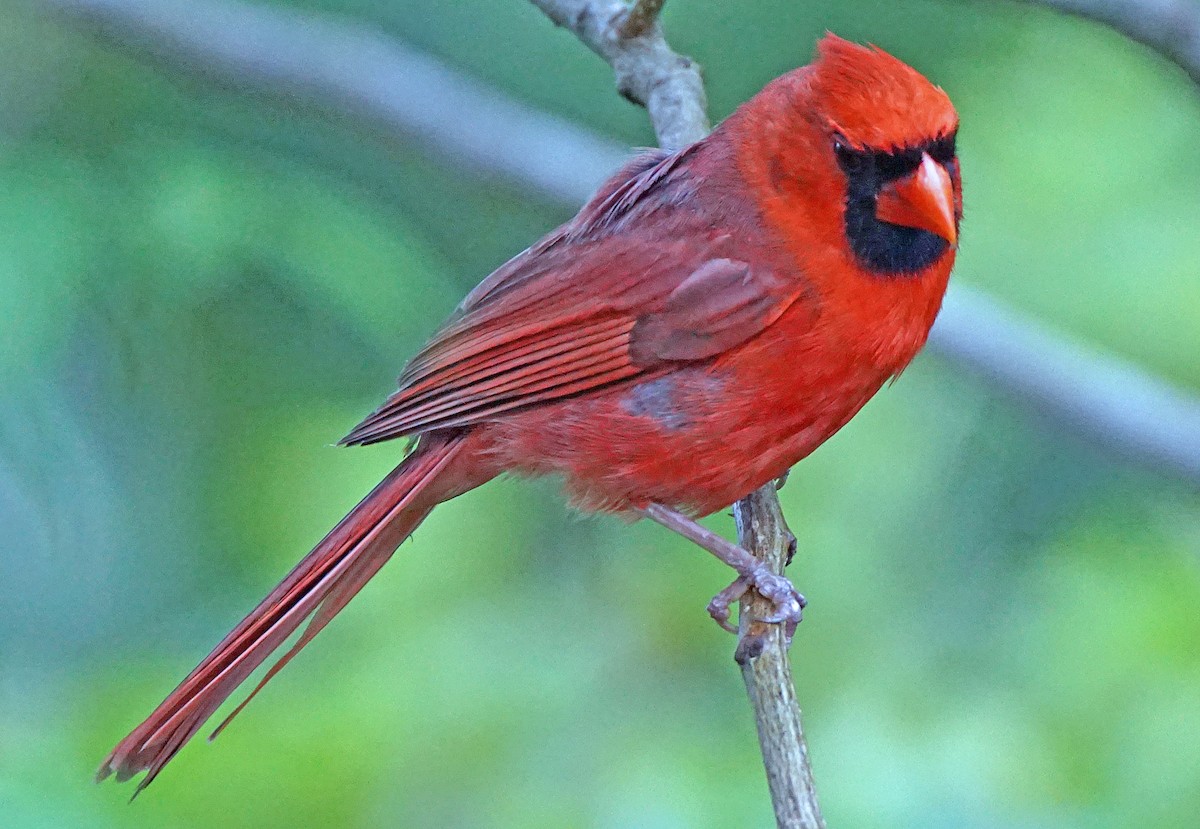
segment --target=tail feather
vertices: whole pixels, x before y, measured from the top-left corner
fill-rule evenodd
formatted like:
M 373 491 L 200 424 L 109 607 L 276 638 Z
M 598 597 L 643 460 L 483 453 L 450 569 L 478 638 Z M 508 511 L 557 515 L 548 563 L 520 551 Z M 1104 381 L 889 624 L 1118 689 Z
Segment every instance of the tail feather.
M 242 620 L 141 725 L 117 745 L 98 770 L 98 781 L 114 773 L 120 782 L 147 770 L 134 795 L 151 783 L 166 764 L 247 677 L 311 615 L 311 621 L 296 643 L 274 664 L 252 692 L 213 733 L 214 738 L 284 665 L 293 658 L 353 597 L 383 565 L 440 500 L 462 491 L 463 487 L 431 484 L 443 474 L 462 449 L 462 436 L 427 438 L 329 533 L 246 618 Z
M 359 557 L 342 575 L 321 603 L 296 642 L 286 653 L 275 662 L 255 687 L 217 727 L 209 737 L 210 741 L 216 738 L 269 681 L 329 623 L 379 570 L 390 556 L 365 557 Z M 426 510 L 419 515 L 413 514 L 413 527 L 424 520 L 430 510 Z

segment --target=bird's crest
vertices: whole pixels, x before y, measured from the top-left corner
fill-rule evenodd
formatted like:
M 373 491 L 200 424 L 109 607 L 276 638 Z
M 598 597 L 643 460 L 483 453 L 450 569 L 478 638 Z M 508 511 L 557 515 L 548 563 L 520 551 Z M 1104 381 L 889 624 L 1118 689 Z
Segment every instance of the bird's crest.
M 884 150 L 918 145 L 953 133 L 957 127 L 957 115 L 945 92 L 907 64 L 873 45 L 861 46 L 829 33 L 819 43 L 812 79 L 813 100 L 830 128 L 856 147 Z

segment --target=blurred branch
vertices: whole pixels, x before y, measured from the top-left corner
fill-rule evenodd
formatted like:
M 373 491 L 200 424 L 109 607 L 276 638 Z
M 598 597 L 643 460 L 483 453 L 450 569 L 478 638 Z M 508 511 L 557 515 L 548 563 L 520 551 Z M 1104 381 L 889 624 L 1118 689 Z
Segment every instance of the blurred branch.
M 1145 372 L 1134 364 L 1050 332 L 1027 317 L 1001 307 L 978 290 L 959 284 L 947 295 L 943 310 L 931 334 L 931 346 L 1035 411 L 1051 413 L 1067 429 L 1091 437 L 1121 456 L 1200 483 L 1200 400 Z
M 500 174 L 527 189 L 576 207 L 629 155 L 626 149 L 577 126 L 512 101 L 481 84 L 368 29 L 318 16 L 224 0 L 44 0 L 45 6 L 88 25 L 116 43 L 225 83 L 320 106 L 334 116 L 367 118 L 420 142 L 435 154 L 480 173 Z M 1032 319 L 1001 308 L 987 296 L 955 284 L 930 338 L 932 348 L 953 362 L 988 378 L 996 387 L 1104 447 L 1146 465 L 1200 484 L 1200 401 L 1135 366 L 1072 343 Z M 1110 380 L 1115 369 L 1123 381 Z
M 500 175 L 562 203 L 579 205 L 595 186 L 628 158 L 629 152 L 575 125 L 519 103 L 368 27 L 337 19 L 230 0 L 41 0 L 42 6 L 67 19 L 85 24 L 94 32 L 120 46 L 233 88 L 267 93 L 318 107 L 336 116 L 368 120 L 433 151 L 447 161 L 484 175 Z
M 1104 24 L 1131 39 L 1156 51 L 1182 68 L 1196 84 L 1200 85 L 1200 9 L 1194 0 L 1024 0 L 1024 2 L 1047 7 Z
M 709 130 L 699 70 L 693 62 L 674 53 L 664 39 L 657 17 L 663 2 L 639 0 L 630 8 L 622 2 L 578 0 L 531 0 L 556 22 L 569 28 L 614 67 L 619 91 L 647 107 L 661 146 L 672 150 L 705 137 Z M 783 625 L 756 622 L 772 613 L 772 603 L 751 590 L 743 596 L 739 613 L 739 641 L 736 653 L 755 719 L 762 756 L 777 823 L 781 829 L 825 829 L 820 812 L 788 655 L 788 636 Z M 773 482 L 735 504 L 739 543 L 781 576 L 791 558 L 795 539 L 787 528 Z
M 699 69 L 693 61 L 674 52 L 666 42 L 657 16 L 664 0 L 639 0 L 631 7 L 621 0 L 530 0 L 555 23 L 572 31 L 579 39 L 612 66 L 619 94 L 647 108 L 661 147 L 675 149 L 701 139 L 709 130 L 704 89 Z

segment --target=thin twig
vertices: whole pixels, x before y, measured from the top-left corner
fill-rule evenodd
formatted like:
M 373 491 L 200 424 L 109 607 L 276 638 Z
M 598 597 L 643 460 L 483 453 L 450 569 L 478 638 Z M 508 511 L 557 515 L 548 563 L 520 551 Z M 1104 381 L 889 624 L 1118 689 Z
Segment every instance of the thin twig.
M 739 648 L 735 655 L 742 668 L 743 678 L 754 709 L 760 744 L 778 826 L 823 829 L 825 824 L 820 812 L 797 698 L 792 678 L 785 631 L 781 625 L 766 625 L 756 621 L 774 609 L 769 601 L 752 591 L 743 602 L 739 620 Z M 795 539 L 786 524 L 776 493 L 776 483 L 770 483 L 736 504 L 734 510 L 740 544 L 747 549 L 761 552 L 760 556 L 771 570 L 782 575 L 795 545 Z
M 500 175 L 530 191 L 576 208 L 629 156 L 628 150 L 564 120 L 527 107 L 375 31 L 319 15 L 228 0 L 43 0 L 44 5 L 99 32 L 119 45 L 215 80 L 317 106 L 337 116 L 363 119 L 420 142 L 422 147 L 459 167 L 488 175 Z M 1200 399 L 1127 361 L 1071 341 L 1031 318 L 1003 308 L 984 293 L 956 283 L 931 334 L 930 348 L 961 367 L 984 376 L 995 388 L 1101 447 L 1139 463 L 1200 484 Z M 1123 378 L 1121 383 L 1110 382 L 1114 370 Z
M 1196 85 L 1200 85 L 1200 8 L 1194 0 L 1022 0 L 1029 4 L 1040 5 L 1107 25 L 1121 34 L 1150 48 L 1182 68 Z
M 619 29 L 632 16 L 628 5 L 620 0 L 530 0 L 555 23 L 572 31 L 581 41 L 605 60 L 613 69 L 618 90 L 626 98 L 647 108 L 660 145 L 667 149 L 676 149 L 702 138 L 709 130 L 705 94 L 699 68 L 688 57 L 677 54 L 668 46 L 656 17 L 663 3 L 644 3 L 645 8 L 635 12 L 641 22 L 636 27 L 642 31 L 635 37 L 623 38 Z M 652 10 L 655 16 L 646 18 Z
M 643 36 L 656 22 L 666 0 L 637 0 L 629 9 L 623 21 L 618 28 L 618 33 L 621 39 L 626 40 Z
M 776 609 L 753 589 L 743 596 L 739 613 L 739 641 L 735 656 L 740 665 L 756 724 L 762 756 L 778 826 L 784 829 L 824 829 L 816 792 L 787 652 L 788 644 L 784 624 L 765 625 L 758 621 Z M 670 50 L 655 19 L 638 24 L 642 34 L 633 38 L 622 37 L 621 26 L 629 21 L 625 11 L 613 11 L 610 3 L 532 1 L 559 23 L 570 27 L 584 42 L 602 44 L 604 49 L 595 49 L 614 66 L 620 87 L 642 88 L 646 79 L 667 76 L 679 65 L 678 56 Z M 773 482 L 735 504 L 740 545 L 781 576 L 796 544 L 785 523 Z M 652 95 L 640 99 L 647 107 L 663 147 L 679 147 L 682 140 L 695 141 L 708 133 L 703 91 L 695 65 L 685 59 L 692 101 L 665 101 Z M 638 3 L 630 14 L 648 13 L 642 6 L 650 7 L 656 15 L 662 3 Z M 637 55 L 630 61 L 622 57 L 626 48 Z M 646 50 L 642 41 L 655 39 L 653 49 Z M 637 71 L 638 77 L 622 77 L 622 71 Z M 596 30 L 597 21 L 608 21 L 606 29 Z

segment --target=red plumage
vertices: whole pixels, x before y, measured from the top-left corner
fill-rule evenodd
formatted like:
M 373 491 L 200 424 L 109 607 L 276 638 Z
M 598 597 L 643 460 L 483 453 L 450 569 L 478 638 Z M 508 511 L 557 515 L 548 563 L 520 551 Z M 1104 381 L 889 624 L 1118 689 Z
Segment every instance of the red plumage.
M 572 220 L 488 276 L 405 370 L 395 393 L 343 441 L 363 445 L 402 436 L 420 436 L 415 451 L 315 548 L 295 569 L 106 760 L 99 773 L 124 779 L 145 768 L 144 787 L 245 678 L 313 612 L 311 625 L 268 678 L 341 609 L 435 506 L 504 472 L 562 475 L 573 502 L 583 509 L 637 514 L 656 503 L 697 517 L 719 510 L 784 472 L 844 425 L 888 379 L 901 372 L 921 348 L 940 306 L 955 255 L 962 192 L 952 144 L 958 120 L 946 95 L 905 64 L 876 48 L 855 46 L 830 35 L 820 43 L 818 61 L 773 81 L 704 140 L 674 153 L 648 152 L 615 174 Z

